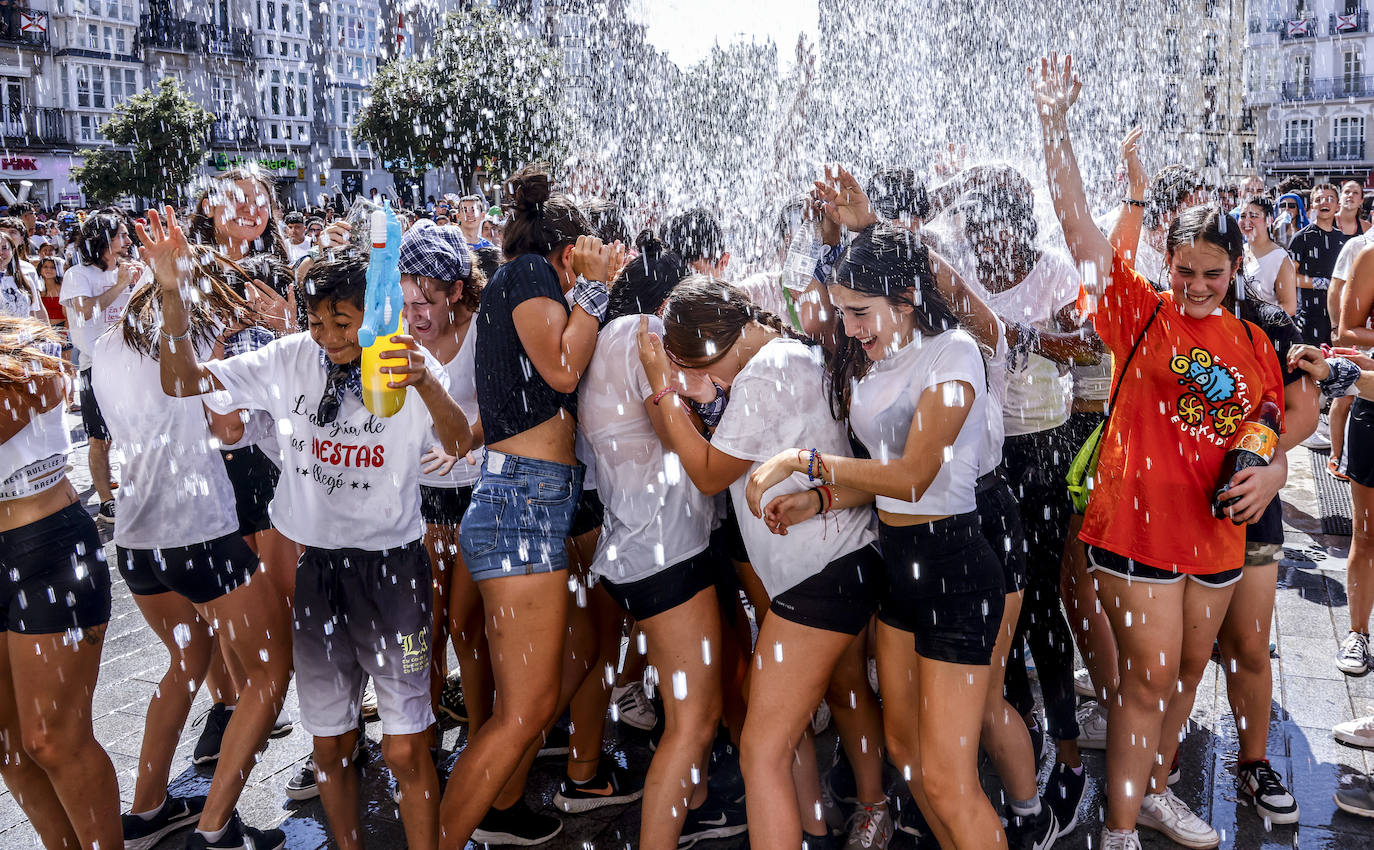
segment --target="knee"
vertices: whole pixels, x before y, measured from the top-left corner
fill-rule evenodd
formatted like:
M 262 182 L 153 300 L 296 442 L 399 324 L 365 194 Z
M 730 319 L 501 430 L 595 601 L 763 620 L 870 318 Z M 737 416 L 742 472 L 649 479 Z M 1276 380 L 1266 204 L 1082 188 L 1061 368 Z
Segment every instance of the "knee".
M 909 782 L 920 782 L 921 774 L 919 759 L 919 750 L 912 739 L 891 730 L 885 730 L 885 739 L 888 759 L 901 773 L 904 779 Z
M 30 759 L 45 771 L 49 772 L 67 765 L 80 763 L 80 758 L 75 756 L 89 745 L 98 746 L 90 732 L 83 733 L 76 730 L 62 730 L 50 723 L 45 723 L 43 728 L 32 730 L 24 730 L 22 737 L 23 749 Z
M 344 735 L 325 737 L 315 737 L 313 743 L 313 758 L 319 768 L 323 771 L 329 768 L 345 766 L 352 758 L 356 732 Z
M 796 748 L 794 743 L 789 741 L 786 731 L 779 724 L 763 721 L 755 722 L 746 717 L 745 726 L 741 734 L 740 749 L 740 757 L 742 770 L 747 773 L 759 771 L 771 772 L 783 764 L 785 770 Z
M 413 773 L 422 768 L 427 761 L 432 761 L 427 741 L 427 736 L 423 734 L 411 734 L 409 735 L 388 735 L 383 737 L 382 746 L 383 758 L 393 773 Z
M 1177 659 L 1166 659 L 1164 663 L 1141 663 L 1140 659 L 1134 659 L 1135 663 L 1121 665 L 1118 695 L 1122 701 L 1140 705 L 1161 706 L 1167 703 L 1176 690 L 1179 679 L 1179 668 Z
M 957 771 L 939 769 L 925 771 L 921 776 L 921 784 L 925 797 L 939 819 L 946 822 L 958 819 L 957 813 L 967 807 L 968 796 L 977 789 L 970 790 L 970 784 L 976 785 L 976 778 L 971 782 Z

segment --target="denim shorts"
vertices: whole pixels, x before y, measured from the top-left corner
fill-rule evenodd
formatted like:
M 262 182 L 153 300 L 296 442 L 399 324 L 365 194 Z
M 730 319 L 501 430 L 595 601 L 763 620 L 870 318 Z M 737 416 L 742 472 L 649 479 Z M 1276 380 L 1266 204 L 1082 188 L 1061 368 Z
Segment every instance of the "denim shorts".
M 568 562 L 565 545 L 582 492 L 585 467 L 579 464 L 573 466 L 488 451 L 484 459 L 479 480 L 473 490 L 470 504 L 459 529 L 459 541 L 467 568 L 475 581 L 505 576 L 538 574 L 567 569 Z

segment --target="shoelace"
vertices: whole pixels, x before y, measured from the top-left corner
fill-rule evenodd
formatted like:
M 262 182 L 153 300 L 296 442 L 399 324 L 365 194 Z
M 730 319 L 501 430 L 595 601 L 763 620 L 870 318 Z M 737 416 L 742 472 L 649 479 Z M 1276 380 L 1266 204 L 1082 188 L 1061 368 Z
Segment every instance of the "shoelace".
M 1348 638 L 1341 647 L 1341 656 L 1344 658 L 1363 659 L 1368 653 L 1368 639 L 1361 635 L 1357 635 L 1354 639 Z
M 648 700 L 643 689 L 637 687 L 629 689 L 621 698 L 619 703 L 623 705 L 629 703 L 627 707 L 622 709 L 622 713 L 632 709 L 642 712 L 647 712 L 651 709 L 651 705 Z
M 1267 763 L 1261 762 L 1248 769 L 1256 785 L 1255 797 L 1281 796 L 1287 795 L 1287 791 L 1282 784 L 1281 780 L 1276 771 Z
M 878 825 L 874 810 L 870 807 L 860 806 L 851 817 L 847 832 L 852 834 L 857 830 L 863 847 L 871 846 L 876 836 Z
M 1156 795 L 1155 799 L 1172 813 L 1177 820 L 1185 822 L 1202 821 L 1199 817 L 1191 811 L 1187 804 L 1170 791 L 1162 795 Z

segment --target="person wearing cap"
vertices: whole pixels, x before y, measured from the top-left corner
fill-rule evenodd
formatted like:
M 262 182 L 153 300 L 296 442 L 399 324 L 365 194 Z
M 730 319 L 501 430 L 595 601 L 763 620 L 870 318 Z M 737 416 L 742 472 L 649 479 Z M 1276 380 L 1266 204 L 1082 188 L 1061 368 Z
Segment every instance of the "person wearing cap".
M 480 195 L 471 194 L 462 197 L 458 202 L 456 214 L 458 224 L 469 247 L 474 250 L 494 245 L 483 236 L 483 222 L 485 214 L 485 206 Z

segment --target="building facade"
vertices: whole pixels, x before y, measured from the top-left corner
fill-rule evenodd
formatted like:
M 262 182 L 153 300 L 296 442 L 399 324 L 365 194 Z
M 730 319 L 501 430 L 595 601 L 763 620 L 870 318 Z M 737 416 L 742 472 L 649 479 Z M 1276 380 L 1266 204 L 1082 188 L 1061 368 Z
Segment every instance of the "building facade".
M 1355 178 L 1374 183 L 1374 152 L 1371 148 L 1371 125 L 1374 121 L 1374 77 L 1368 66 L 1374 45 L 1368 0 L 1254 0 L 1248 15 L 1246 81 L 1249 102 L 1258 119 L 1258 165 L 1265 177 L 1275 181 L 1291 175 L 1305 175 L 1315 180 Z

